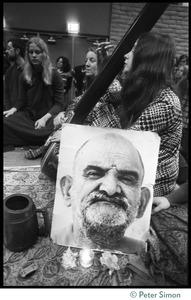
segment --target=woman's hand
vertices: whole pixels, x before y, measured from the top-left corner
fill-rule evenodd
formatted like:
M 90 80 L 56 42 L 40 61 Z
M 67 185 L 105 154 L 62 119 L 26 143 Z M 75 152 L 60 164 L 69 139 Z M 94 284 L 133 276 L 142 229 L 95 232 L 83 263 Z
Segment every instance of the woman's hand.
M 46 126 L 46 122 L 52 117 L 50 113 L 47 113 L 47 114 L 42 117 L 43 118 L 38 119 L 35 123 L 35 129 L 40 129 L 45 127 Z
M 17 110 L 17 109 L 13 107 L 13 108 L 10 109 L 3 112 L 3 115 L 6 117 L 8 117 L 14 114 Z
M 57 129 L 64 123 L 65 119 L 65 112 L 60 112 L 54 119 L 53 121 L 54 125 L 54 129 Z
M 93 43 L 96 47 L 97 45 L 97 51 L 98 63 L 98 67 L 103 64 L 106 63 L 107 60 L 110 55 L 109 51 L 107 51 L 115 46 L 110 44 L 112 43 L 108 42 L 104 42 L 98 43 L 100 42 L 96 43 L 98 42 L 94 43 Z
M 152 214 L 156 213 L 162 210 L 167 209 L 170 207 L 170 203 L 167 198 L 163 196 L 164 197 L 154 197 L 153 200 L 153 206 L 154 206 L 152 210 Z
M 50 142 L 60 142 L 61 138 L 61 128 L 57 130 L 53 135 L 53 136 L 50 137 Z
M 42 116 L 42 118 L 36 121 L 35 124 L 35 129 L 40 129 L 45 127 L 46 125 L 46 121 Z
M 114 47 L 114 45 L 113 45 L 109 42 L 104 42 L 98 43 L 100 42 L 96 42 L 92 44 L 98 47 L 97 50 L 98 51 L 100 50 L 104 53 L 108 54 L 108 50 Z

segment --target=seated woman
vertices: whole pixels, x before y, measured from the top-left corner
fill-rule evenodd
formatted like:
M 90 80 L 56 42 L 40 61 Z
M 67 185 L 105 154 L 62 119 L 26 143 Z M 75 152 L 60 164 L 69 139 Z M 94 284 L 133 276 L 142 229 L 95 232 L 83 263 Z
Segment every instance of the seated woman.
M 143 130 L 156 132 L 161 139 L 156 177 L 154 188 L 154 197 L 153 201 L 156 207 L 152 208 L 159 211 L 151 215 L 151 230 L 154 229 L 156 239 L 159 243 L 149 243 L 149 250 L 155 262 L 155 265 L 160 267 L 163 271 L 167 282 L 174 285 L 186 285 L 188 281 L 187 274 L 187 267 L 188 263 L 187 254 L 188 226 L 188 210 L 187 206 L 188 194 L 188 184 L 186 181 L 179 189 L 175 190 L 176 185 L 179 178 L 179 153 L 182 130 L 182 124 L 181 107 L 176 88 L 173 84 L 172 79 L 172 71 L 174 63 L 175 47 L 174 43 L 170 36 L 151 33 L 146 33 L 141 35 L 131 51 L 125 55 L 125 61 L 126 77 L 122 83 L 121 101 L 120 122 L 122 128 L 132 130 Z M 110 119 L 105 114 L 104 125 L 110 127 Z M 97 111 L 96 119 L 99 120 L 99 115 L 104 115 L 101 106 L 99 111 Z M 102 121 L 98 126 L 102 126 Z
M 68 106 L 69 102 L 69 97 L 68 93 L 71 88 L 72 84 L 71 66 L 70 65 L 68 58 L 67 58 L 63 56 L 59 56 L 56 60 L 56 64 L 57 70 L 61 76 L 62 78 L 64 89 L 64 110 L 66 110 Z
M 75 97 L 76 97 L 80 96 L 83 92 L 84 87 L 83 83 L 85 75 L 85 65 L 77 65 L 79 66 L 75 66 L 71 72 L 72 73 L 74 88 L 75 86 Z
M 45 42 L 40 37 L 32 37 L 28 42 L 26 46 L 25 61 L 23 73 L 21 74 L 19 82 L 19 98 L 15 104 L 10 110 L 4 111 L 4 146 L 10 145 L 19 146 L 34 145 L 38 146 L 44 144 L 47 138 L 52 132 L 54 130 L 53 119 L 59 112 L 63 110 L 63 96 L 64 92 L 61 75 L 53 68 L 51 63 L 47 46 Z
M 151 131 L 156 133 L 161 137 L 158 162 L 156 177 L 154 188 L 154 196 L 163 196 L 173 191 L 175 187 L 179 170 L 179 154 L 182 132 L 182 118 L 180 101 L 177 95 L 177 91 L 172 79 L 172 72 L 174 65 L 175 49 L 174 40 L 168 35 L 153 33 L 149 32 L 141 35 L 135 44 L 131 52 L 126 55 L 126 67 L 129 71 L 124 82 L 121 95 L 122 101 L 120 118 L 121 124 L 123 129 Z

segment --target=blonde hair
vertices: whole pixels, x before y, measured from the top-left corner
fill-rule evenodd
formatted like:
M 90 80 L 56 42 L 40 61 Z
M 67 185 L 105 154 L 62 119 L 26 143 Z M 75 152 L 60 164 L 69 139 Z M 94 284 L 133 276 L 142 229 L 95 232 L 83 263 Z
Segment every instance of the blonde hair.
M 52 81 L 52 62 L 51 64 L 48 48 L 46 44 L 41 38 L 37 37 L 33 37 L 31 38 L 30 38 L 26 45 L 25 56 L 24 73 L 24 77 L 29 84 L 31 85 L 33 84 L 34 76 L 34 71 L 31 64 L 29 57 L 29 47 L 31 43 L 35 43 L 40 49 L 42 52 L 43 56 L 42 65 L 43 69 L 42 74 L 42 78 L 44 82 L 46 85 L 50 85 Z

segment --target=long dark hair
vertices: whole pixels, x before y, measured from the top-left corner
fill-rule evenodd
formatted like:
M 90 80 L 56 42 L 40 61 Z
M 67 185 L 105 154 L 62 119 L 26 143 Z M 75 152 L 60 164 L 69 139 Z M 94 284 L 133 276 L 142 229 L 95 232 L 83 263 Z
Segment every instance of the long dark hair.
M 121 126 L 126 128 L 132 125 L 146 108 L 155 98 L 162 88 L 171 87 L 175 91 L 172 78 L 172 72 L 175 56 L 175 45 L 173 39 L 168 35 L 153 33 L 143 33 L 139 38 L 135 47 L 131 70 L 128 73 L 124 82 L 121 93 L 121 111 L 120 109 Z
M 59 56 L 56 60 L 56 65 L 58 63 L 59 59 L 62 59 L 63 66 L 62 67 L 62 72 L 65 73 L 69 73 L 67 72 L 71 71 L 71 66 L 67 57 L 61 56 Z
M 183 73 L 181 78 L 177 83 L 178 94 L 181 102 L 188 91 L 189 79 L 189 67 L 188 65 L 184 65 L 183 67 L 182 65 L 183 71 Z

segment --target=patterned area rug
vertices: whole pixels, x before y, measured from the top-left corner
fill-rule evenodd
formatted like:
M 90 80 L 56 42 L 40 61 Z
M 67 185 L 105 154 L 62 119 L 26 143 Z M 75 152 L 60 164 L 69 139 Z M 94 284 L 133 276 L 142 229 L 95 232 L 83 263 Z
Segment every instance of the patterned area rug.
M 81 269 L 74 272 L 74 270 L 65 272 L 61 266 L 61 255 L 66 247 L 61 247 L 51 242 L 50 238 L 45 238 L 39 237 L 37 243 L 31 248 L 25 252 L 15 253 L 5 249 L 4 260 L 4 284 L 9 286 L 24 285 L 79 285 L 116 285 L 112 283 L 104 281 L 102 277 L 106 274 L 98 268 L 95 260 L 95 266 L 91 269 L 92 277 Z M 187 247 L 188 225 L 188 209 L 187 205 L 181 205 L 172 207 L 157 214 L 152 216 L 151 224 L 158 238 L 159 247 L 156 252 L 154 248 L 150 250 L 156 265 L 160 266 L 164 273 L 166 278 L 166 284 L 172 286 L 187 286 L 188 278 L 188 264 Z M 50 224 L 52 221 L 52 215 L 55 193 L 55 183 L 41 173 L 40 167 L 20 167 L 18 168 L 8 168 L 4 169 L 4 197 L 17 193 L 24 193 L 31 197 L 35 204 L 36 208 L 47 208 Z M 24 280 L 18 276 L 22 264 L 27 264 L 33 260 L 39 262 L 39 270 L 36 275 L 31 278 Z M 128 272 L 126 262 L 123 262 L 124 269 L 122 268 L 117 276 L 117 285 L 130 285 L 126 281 Z M 43 231 L 43 217 L 38 213 L 39 229 Z M 136 286 L 145 286 L 147 283 L 139 282 L 132 285 Z M 79 277 L 84 279 L 78 283 Z M 160 256 L 156 255 L 160 249 Z
M 3 173 L 4 193 L 3 198 L 13 194 L 20 193 L 30 196 L 34 203 L 37 208 L 42 208 L 46 207 L 49 215 L 50 223 L 52 218 L 52 212 L 54 203 L 55 191 L 55 183 L 52 181 L 45 175 L 41 171 L 40 166 L 35 167 L 23 167 L 9 168 L 5 168 Z
M 115 271 L 111 278 L 109 274 L 108 269 L 103 267 L 100 262 L 101 253 L 95 253 L 95 255 L 92 267 L 86 269 L 80 266 L 79 261 L 75 268 L 65 270 L 62 265 L 62 256 L 67 247 L 57 245 L 53 243 L 49 237 L 38 237 L 36 243 L 26 251 L 18 252 L 14 253 L 4 247 L 4 286 L 127 286 L 132 285 L 142 286 L 159 285 L 153 280 L 151 275 L 147 276 L 148 270 L 142 278 L 136 268 L 131 266 L 130 256 L 132 258 L 132 264 L 137 255 L 130 255 L 129 257 L 123 255 L 119 255 L 119 270 Z M 40 167 L 20 167 L 18 168 L 8 168 L 4 170 L 4 197 L 17 193 L 24 193 L 31 197 L 37 208 L 41 208 L 46 207 L 51 221 L 55 192 L 55 183 L 40 172 Z M 37 263 L 37 271 L 31 275 L 23 278 L 19 272 L 24 268 L 29 266 L 33 263 Z M 78 254 L 78 261 L 79 259 L 79 249 L 76 248 L 71 250 Z

